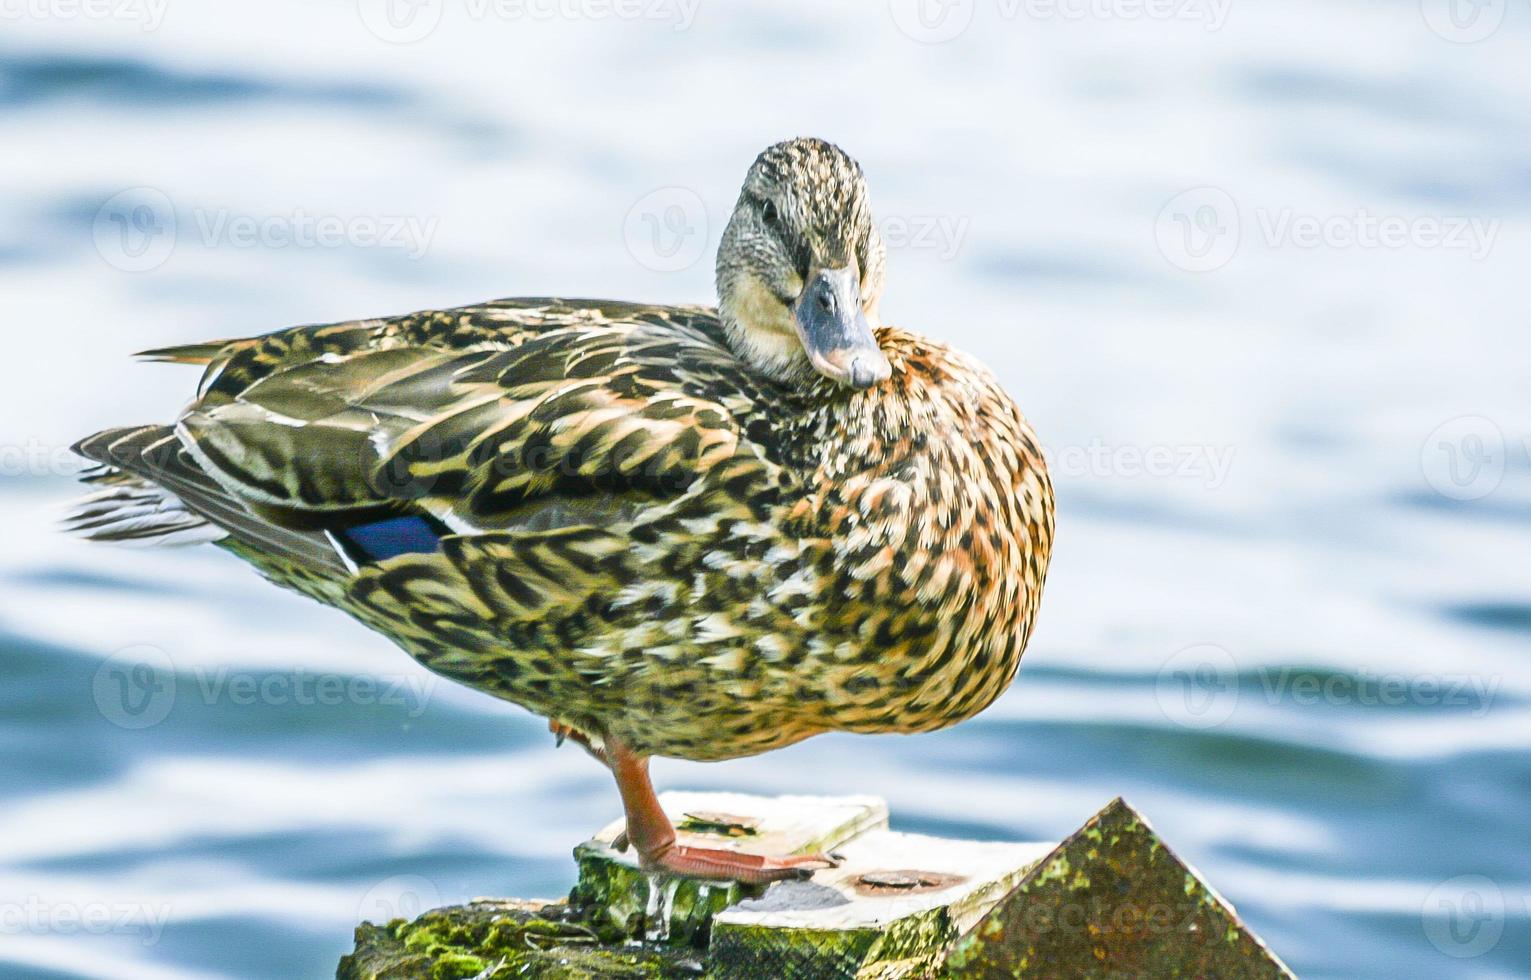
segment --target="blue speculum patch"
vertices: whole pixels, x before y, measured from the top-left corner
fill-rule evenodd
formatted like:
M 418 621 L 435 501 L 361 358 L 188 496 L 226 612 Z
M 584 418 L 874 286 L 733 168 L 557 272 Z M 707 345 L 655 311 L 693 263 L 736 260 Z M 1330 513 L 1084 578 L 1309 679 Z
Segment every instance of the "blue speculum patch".
M 412 553 L 434 553 L 438 548 L 442 534 L 435 523 L 417 515 L 406 515 L 334 530 L 333 535 L 347 547 L 353 560 L 374 562 Z

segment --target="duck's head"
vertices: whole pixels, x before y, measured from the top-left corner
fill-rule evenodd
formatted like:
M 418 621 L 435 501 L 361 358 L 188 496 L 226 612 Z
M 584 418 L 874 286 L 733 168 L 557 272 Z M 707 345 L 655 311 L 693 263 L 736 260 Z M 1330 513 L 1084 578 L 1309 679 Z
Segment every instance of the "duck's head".
M 786 384 L 804 384 L 815 372 L 851 388 L 864 389 L 888 379 L 891 369 L 873 334 L 884 279 L 885 249 L 871 214 L 865 180 L 859 165 L 838 147 L 819 139 L 799 138 L 769 147 L 752 165 L 720 244 L 717 265 L 720 314 L 735 352 L 758 371 Z

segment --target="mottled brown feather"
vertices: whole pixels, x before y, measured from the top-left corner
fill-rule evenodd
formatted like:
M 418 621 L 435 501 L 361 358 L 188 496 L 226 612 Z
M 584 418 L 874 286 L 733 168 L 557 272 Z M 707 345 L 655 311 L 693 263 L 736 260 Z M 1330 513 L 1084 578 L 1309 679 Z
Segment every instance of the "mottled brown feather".
M 596 736 L 617 736 L 639 753 L 714 760 L 764 751 L 824 731 L 919 731 L 943 727 L 983 709 L 1011 680 L 1035 618 L 1053 538 L 1052 493 L 1034 435 L 986 369 L 943 345 L 888 327 L 878 337 L 895 371 L 888 384 L 849 393 L 826 381 L 793 390 L 748 371 L 731 352 L 710 309 L 533 299 L 293 330 L 156 356 L 208 363 L 199 395 L 176 428 L 187 460 L 223 493 L 204 514 L 232 532 L 225 544 L 273 580 L 339 607 L 392 638 L 427 667 Z M 232 504 L 291 535 L 362 509 L 425 512 L 452 529 L 435 554 L 409 554 L 350 570 L 271 547 L 216 514 Z

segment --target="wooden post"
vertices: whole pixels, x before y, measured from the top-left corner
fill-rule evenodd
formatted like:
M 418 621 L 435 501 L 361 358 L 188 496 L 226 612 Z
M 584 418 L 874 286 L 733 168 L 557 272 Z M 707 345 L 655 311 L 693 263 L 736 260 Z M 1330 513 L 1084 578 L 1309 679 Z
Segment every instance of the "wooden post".
M 622 825 L 612 823 L 576 850 L 580 878 L 566 903 L 484 900 L 429 912 L 415 920 L 358 927 L 356 951 L 340 963 L 338 980 L 399 980 L 403 978 L 676 977 L 880 980 L 933 977 L 1217 976 L 1226 980 L 1292 976 L 1238 920 L 1232 908 L 1162 843 L 1145 820 L 1121 800 L 1114 801 L 1061 844 L 955 841 L 889 831 L 885 802 L 874 798 L 759 797 L 734 794 L 666 793 L 660 799 L 684 842 L 756 853 L 837 852 L 842 866 L 765 889 L 652 878 L 640 871 L 633 856 L 613 848 Z

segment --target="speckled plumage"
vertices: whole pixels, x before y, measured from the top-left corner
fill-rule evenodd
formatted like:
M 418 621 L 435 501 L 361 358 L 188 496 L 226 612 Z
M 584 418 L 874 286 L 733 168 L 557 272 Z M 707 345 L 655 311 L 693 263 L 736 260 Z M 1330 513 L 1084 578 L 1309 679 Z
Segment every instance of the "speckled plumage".
M 175 425 L 109 430 L 81 443 L 80 452 L 107 467 L 86 534 L 115 537 L 101 513 L 153 483 L 172 493 L 182 531 L 191 513 L 228 533 L 220 542 L 273 580 L 341 609 L 395 641 L 426 667 L 601 740 L 615 737 L 638 754 L 716 760 L 762 752 L 824 731 L 917 732 L 948 726 L 984 708 L 1011 682 L 1037 612 L 1053 537 L 1052 492 L 1034 433 L 988 371 L 967 355 L 895 327 L 876 331 L 893 376 L 861 392 L 818 377 L 761 373 L 742 361 L 714 309 L 525 298 L 392 318 L 292 329 L 252 339 L 151 352 L 153 357 L 208 365 L 197 397 Z M 362 515 L 424 514 L 448 531 L 436 551 L 359 564 L 334 547 L 333 529 Z

